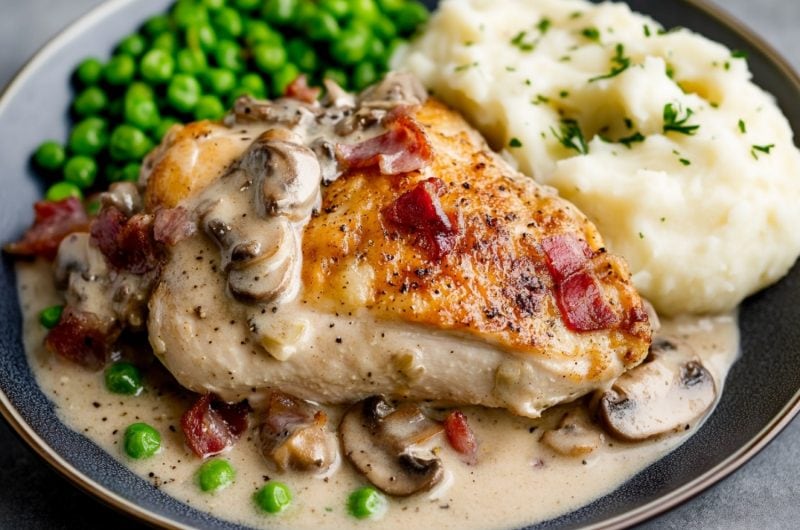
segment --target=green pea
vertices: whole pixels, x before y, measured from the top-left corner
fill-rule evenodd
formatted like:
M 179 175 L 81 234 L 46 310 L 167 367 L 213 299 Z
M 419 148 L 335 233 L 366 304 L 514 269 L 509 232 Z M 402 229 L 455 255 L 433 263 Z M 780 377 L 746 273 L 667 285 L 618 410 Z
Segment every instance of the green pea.
M 251 95 L 257 98 L 266 98 L 266 86 L 263 79 L 259 74 L 251 73 L 243 76 L 239 81 L 239 86 L 248 90 Z
M 377 0 L 378 7 L 384 12 L 388 14 L 392 14 L 396 13 L 402 9 L 404 5 L 408 0 Z
M 320 10 L 315 12 L 311 18 L 306 24 L 306 30 L 310 38 L 319 41 L 330 41 L 335 39 L 338 35 L 340 31 L 339 25 L 335 17 L 330 12 Z
M 127 428 L 124 434 L 124 449 L 126 454 L 130 457 L 136 459 L 144 459 L 152 456 L 159 451 L 161 444 L 161 437 L 158 431 L 151 426 L 145 423 L 134 423 Z
M 216 62 L 219 67 L 234 71 L 236 72 L 244 69 L 244 62 L 242 56 L 242 51 L 240 47 L 236 42 L 229 40 L 222 40 L 218 42 L 214 55 Z
M 296 12 L 298 7 L 298 0 L 266 0 L 263 11 L 264 16 L 269 23 L 280 25 L 285 25 L 293 21 Z
M 384 64 L 388 59 L 386 52 L 386 47 L 382 40 L 372 37 L 369 42 L 368 58 L 378 63 Z
M 203 84 L 209 92 L 218 96 L 222 96 L 229 93 L 236 85 L 236 78 L 234 73 L 228 70 L 220 69 L 208 69 L 201 77 Z
M 56 171 L 62 167 L 66 158 L 65 150 L 62 145 L 55 141 L 44 141 L 37 149 L 34 154 L 34 163 L 40 168 L 49 171 Z
M 148 19 L 143 26 L 143 31 L 152 38 L 160 34 L 170 31 L 172 26 L 170 19 L 167 15 L 157 15 Z
M 40 322 L 46 329 L 51 329 L 59 323 L 63 310 L 63 305 L 54 305 L 41 310 L 39 317 Z
M 216 46 L 218 41 L 216 33 L 212 26 L 209 24 L 202 24 L 202 25 L 190 27 L 186 31 L 186 42 L 189 47 L 193 49 L 199 49 L 207 53 L 212 52 Z
M 211 493 L 219 491 L 234 483 L 236 472 L 229 462 L 223 459 L 213 459 L 206 462 L 200 467 L 197 475 L 199 486 L 202 491 Z
M 184 74 L 178 74 L 173 77 L 168 86 L 167 93 L 167 100 L 171 106 L 180 112 L 188 113 L 193 110 L 202 94 L 202 89 L 200 84 L 195 77 Z
M 418 26 L 426 21 L 429 15 L 427 8 L 423 5 L 415 1 L 405 2 L 401 10 L 398 11 L 393 18 L 395 22 L 398 32 L 402 35 L 408 35 L 414 32 Z
M 354 65 L 360 62 L 366 57 L 371 36 L 368 30 L 359 25 L 351 25 L 341 33 L 338 39 L 333 42 L 331 52 L 334 58 L 343 64 Z
M 194 26 L 197 26 L 208 22 L 208 10 L 203 4 L 199 5 L 191 0 L 179 0 L 174 6 L 172 10 L 172 17 L 178 27 L 183 29 Z
M 374 32 L 374 34 L 384 40 L 389 40 L 397 36 L 397 29 L 395 25 L 389 17 L 382 15 L 373 20 L 371 26 Z
M 156 102 L 152 99 L 137 98 L 131 97 L 132 98 L 125 97 L 124 119 L 127 123 L 143 130 L 148 131 L 157 126 L 160 122 L 160 114 Z
M 144 53 L 147 46 L 147 42 L 143 36 L 137 33 L 134 33 L 124 38 L 118 45 L 117 50 L 122 53 L 135 57 L 137 57 Z
M 298 38 L 296 38 L 289 41 L 286 48 L 290 60 L 300 68 L 303 72 L 312 72 L 317 69 L 318 62 L 318 58 L 313 48 L 303 40 Z
M 286 92 L 286 87 L 297 78 L 300 73 L 300 71 L 297 66 L 292 63 L 287 63 L 274 73 L 271 80 L 272 84 L 273 94 L 282 95 Z
M 178 45 L 178 43 L 176 35 L 172 33 L 163 33 L 155 37 L 150 48 L 164 51 L 170 54 L 174 53 Z
M 120 180 L 130 182 L 138 182 L 141 170 L 141 165 L 138 163 L 129 163 L 122 168 L 120 172 Z
M 117 362 L 108 366 L 105 370 L 104 377 L 106 388 L 113 393 L 127 395 L 139 395 L 143 389 L 143 385 L 141 379 L 141 374 L 138 368 L 132 364 L 127 362 Z
M 156 141 L 161 142 L 168 132 L 172 127 L 180 122 L 173 118 L 164 118 L 153 130 L 152 134 Z M 195 110 L 195 113 L 204 99 L 202 97 Z
M 194 110 L 194 116 L 195 120 L 219 120 L 225 115 L 225 108 L 221 100 L 217 96 L 211 95 L 205 95 L 200 98 Z
M 91 216 L 96 216 L 99 212 L 101 208 L 101 202 L 98 200 L 90 200 L 85 206 L 87 214 Z
M 279 482 L 271 481 L 264 486 L 255 493 L 254 499 L 258 507 L 264 511 L 271 514 L 277 514 L 283 512 L 290 504 L 292 500 L 292 496 L 288 486 Z
M 75 125 L 70 134 L 69 141 L 69 148 L 74 154 L 90 156 L 96 155 L 104 148 L 108 141 L 108 135 L 106 129 L 106 123 L 103 119 L 96 117 L 89 117 Z
M 103 72 L 103 65 L 101 61 L 95 58 L 86 58 L 78 66 L 75 73 L 75 76 L 80 83 L 85 86 L 90 86 L 99 83 L 102 78 Z
M 298 5 L 290 25 L 300 30 L 307 29 L 309 24 L 316 14 L 318 10 L 315 4 L 311 2 L 301 0 Z
M 153 89 L 148 85 L 142 82 L 134 82 L 127 88 L 125 95 L 125 100 L 153 100 L 155 96 Z
M 179 51 L 177 55 L 177 70 L 179 72 L 191 75 L 197 75 L 207 68 L 207 61 L 205 55 L 200 49 L 192 48 L 184 48 Z
M 365 22 L 371 22 L 380 14 L 377 6 L 373 0 L 350 0 L 350 9 L 353 17 Z
M 241 11 L 249 12 L 254 10 L 258 8 L 261 4 L 261 0 L 235 0 L 234 3 L 235 7 Z
M 89 86 L 77 95 L 73 102 L 73 110 L 80 116 L 88 116 L 97 114 L 105 108 L 108 102 L 105 92 L 97 86 Z
M 286 64 L 287 58 L 286 50 L 281 44 L 267 43 L 259 43 L 252 50 L 253 59 L 257 67 L 262 71 L 267 73 L 271 73 L 276 71 Z
M 109 85 L 116 86 L 121 86 L 129 84 L 133 80 L 136 73 L 136 62 L 132 56 L 124 54 L 113 56 L 104 69 L 104 78 Z
M 350 8 L 348 0 L 321 0 L 319 3 L 320 8 L 334 16 L 338 20 L 342 20 L 350 14 Z
M 217 11 L 225 6 L 225 0 L 202 0 L 202 4 L 207 7 L 209 11 Z
M 175 66 L 172 56 L 166 51 L 159 49 L 153 49 L 146 53 L 142 58 L 140 67 L 142 76 L 148 81 L 158 84 L 167 82 L 172 77 Z
M 371 487 L 361 487 L 352 492 L 348 499 L 347 505 L 349 514 L 359 519 L 373 518 L 379 516 L 386 508 L 386 500 L 378 491 Z
M 74 197 L 80 199 L 82 198 L 82 192 L 77 186 L 69 182 L 64 181 L 60 181 L 49 187 L 45 195 L 47 201 L 55 202 L 63 200 L 70 197 Z
M 112 133 L 109 144 L 111 158 L 118 161 L 132 160 L 136 161 L 140 160 L 149 152 L 152 147 L 152 143 L 143 132 L 139 129 L 130 125 L 124 124 L 116 127 Z
M 244 35 L 245 40 L 248 45 L 252 47 L 259 43 L 270 42 L 281 44 L 282 38 L 280 34 L 272 29 L 263 21 L 255 19 L 249 19 L 246 24 Z
M 94 184 L 98 169 L 96 163 L 93 159 L 86 156 L 79 155 L 71 158 L 67 161 L 64 167 L 64 179 L 82 189 L 90 187 Z
M 361 90 L 365 88 L 376 81 L 378 76 L 374 64 L 369 62 L 361 62 L 355 68 L 353 74 L 353 85 L 357 90 Z
M 243 33 L 243 23 L 240 14 L 235 9 L 229 8 L 223 8 L 213 17 L 213 26 L 217 29 L 217 34 L 224 38 L 233 39 L 237 38 Z

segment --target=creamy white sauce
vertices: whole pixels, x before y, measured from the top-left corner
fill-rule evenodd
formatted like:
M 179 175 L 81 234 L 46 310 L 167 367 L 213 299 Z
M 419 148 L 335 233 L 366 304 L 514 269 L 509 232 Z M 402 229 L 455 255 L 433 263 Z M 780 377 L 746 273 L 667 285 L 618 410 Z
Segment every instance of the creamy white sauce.
M 539 441 L 543 432 L 554 425 L 571 405 L 555 407 L 536 420 L 518 417 L 501 410 L 472 407 L 463 408 L 480 443 L 477 466 L 469 466 L 461 462 L 442 437 L 435 441 L 450 477 L 431 492 L 404 499 L 390 499 L 388 510 L 379 521 L 358 522 L 347 514 L 345 503 L 349 492 L 366 482 L 344 461 L 325 477 L 296 473 L 273 475 L 258 452 L 255 431 L 246 434 L 232 450 L 224 455 L 238 471 L 233 486 L 214 494 L 204 494 L 197 485 L 195 475 L 201 462 L 185 447 L 180 429 L 180 418 L 190 399 L 157 362 L 145 370 L 145 392 L 135 397 L 113 395 L 105 389 L 101 372 L 92 372 L 48 354 L 41 345 L 46 331 L 38 322 L 38 313 L 42 308 L 61 302 L 53 286 L 51 269 L 44 263 L 19 263 L 17 267 L 19 296 L 24 316 L 24 339 L 30 365 L 40 387 L 55 405 L 57 414 L 66 425 L 83 434 L 155 486 L 179 500 L 224 519 L 258 527 L 304 529 L 309 528 L 359 526 L 386 529 L 427 528 L 507 528 L 527 525 L 566 513 L 616 489 L 629 478 L 685 441 L 697 428 L 643 443 L 622 443 L 605 436 L 602 447 L 583 457 L 562 457 Z M 681 339 L 691 344 L 714 378 L 720 393 L 726 375 L 738 352 L 738 329 L 735 314 L 701 318 L 681 318 L 663 322 L 660 335 Z M 126 426 L 137 421 L 146 421 L 162 432 L 162 451 L 148 460 L 136 461 L 126 457 L 120 444 Z M 260 513 L 251 500 L 252 494 L 269 479 L 278 479 L 290 486 L 295 498 L 290 509 L 276 517 Z M 339 408 L 327 408 L 334 426 L 342 413 Z

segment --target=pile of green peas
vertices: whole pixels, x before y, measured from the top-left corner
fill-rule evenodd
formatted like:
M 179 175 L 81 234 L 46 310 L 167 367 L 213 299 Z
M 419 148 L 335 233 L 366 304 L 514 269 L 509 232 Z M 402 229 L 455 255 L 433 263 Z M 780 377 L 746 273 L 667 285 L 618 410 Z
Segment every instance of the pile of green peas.
M 150 17 L 138 31 L 121 39 L 108 62 L 86 57 L 74 71 L 75 96 L 71 108 L 74 123 L 66 145 L 50 140 L 40 145 L 33 156 L 35 167 L 53 182 L 46 194 L 47 200 L 59 200 L 72 196 L 81 198 L 85 192 L 104 188 L 109 182 L 137 180 L 142 159 L 160 141 L 172 125 L 196 120 L 221 118 L 237 97 L 247 94 L 257 98 L 273 98 L 282 95 L 287 85 L 303 72 L 314 85 L 329 77 L 347 89 L 360 90 L 378 79 L 387 69 L 392 52 L 428 18 L 427 9 L 416 0 L 178 0 L 167 13 Z

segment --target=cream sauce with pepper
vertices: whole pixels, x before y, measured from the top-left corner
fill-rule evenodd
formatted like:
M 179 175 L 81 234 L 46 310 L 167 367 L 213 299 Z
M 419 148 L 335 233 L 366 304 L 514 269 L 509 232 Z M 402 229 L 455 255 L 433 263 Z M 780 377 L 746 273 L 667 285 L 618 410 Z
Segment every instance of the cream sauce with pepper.
M 572 404 L 551 408 L 538 420 L 516 417 L 504 411 L 473 407 L 463 408 L 480 443 L 477 466 L 465 465 L 441 437 L 434 440 L 447 471 L 447 478 L 432 491 L 404 499 L 390 499 L 386 513 L 379 521 L 356 522 L 345 510 L 348 494 L 366 481 L 344 461 L 323 476 L 294 473 L 275 475 L 270 471 L 259 452 L 254 428 L 224 455 L 238 472 L 234 485 L 210 495 L 198 488 L 195 475 L 202 462 L 185 447 L 179 421 L 192 399 L 151 356 L 134 360 L 143 369 L 145 389 L 138 397 L 112 395 L 104 386 L 102 372 L 91 372 L 47 353 L 42 344 L 46 331 L 37 320 L 40 309 L 62 302 L 53 286 L 51 269 L 44 263 L 19 263 L 17 267 L 19 296 L 24 316 L 25 344 L 30 365 L 40 387 L 53 402 L 58 415 L 65 424 L 91 439 L 137 474 L 176 499 L 221 518 L 256 527 L 296 529 L 357 526 L 390 529 L 421 528 L 514 528 L 556 517 L 613 491 L 632 476 L 668 453 L 692 435 L 697 426 L 680 433 L 641 443 L 621 443 L 604 434 L 603 445 L 584 457 L 561 456 L 540 441 L 543 432 L 553 427 Z M 700 318 L 680 318 L 662 323 L 660 335 L 689 342 L 715 379 L 719 396 L 728 370 L 738 353 L 738 330 L 735 315 Z M 162 449 L 156 456 L 140 461 L 129 459 L 122 450 L 122 436 L 127 425 L 139 421 L 150 423 L 162 433 Z M 254 492 L 271 478 L 288 484 L 294 496 L 291 508 L 276 517 L 259 511 L 251 499 Z M 332 426 L 337 424 L 342 409 L 328 406 Z

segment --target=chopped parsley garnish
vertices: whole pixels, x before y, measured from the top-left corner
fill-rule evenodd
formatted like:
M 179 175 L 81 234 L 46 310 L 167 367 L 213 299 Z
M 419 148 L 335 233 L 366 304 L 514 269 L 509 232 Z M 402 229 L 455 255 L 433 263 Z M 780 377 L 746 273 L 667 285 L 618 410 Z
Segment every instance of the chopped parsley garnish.
M 516 70 L 516 68 L 512 66 L 507 66 L 505 67 L 506 71 L 511 72 L 515 72 Z
M 538 94 L 535 99 L 535 100 L 532 101 L 532 104 L 537 105 L 542 103 L 546 103 L 545 104 L 550 102 L 549 98 L 541 94 Z
M 620 138 L 617 142 L 622 144 L 626 146 L 627 148 L 631 149 L 631 144 L 636 143 L 643 142 L 646 138 L 638 131 L 633 134 L 626 137 Z
M 633 126 L 633 121 L 629 118 L 625 117 L 627 118 L 624 118 L 624 123 L 626 127 L 626 128 L 631 129 Z
M 738 122 L 738 127 L 741 133 L 744 134 L 748 131 L 746 131 L 746 126 L 745 122 L 741 119 L 739 119 Z
M 754 159 L 758 160 L 758 152 L 766 154 L 770 154 L 771 149 L 775 147 L 775 144 L 769 144 L 765 145 L 753 145 L 751 150 L 751 154 Z
M 579 11 L 575 11 L 570 14 L 570 19 L 576 19 L 581 17 L 583 13 Z
M 650 37 L 651 35 L 651 31 L 649 26 L 648 25 L 644 25 L 643 28 L 645 37 Z
M 512 137 L 509 142 L 509 146 L 513 148 L 517 148 L 522 147 L 522 143 L 518 138 L 514 137 Z
M 551 20 L 547 18 L 542 18 L 538 23 L 536 27 L 543 34 L 547 32 L 551 25 Z
M 611 78 L 618 75 L 630 67 L 631 58 L 624 56 L 624 47 L 621 43 L 616 45 L 615 50 L 615 55 L 611 58 L 612 66 L 609 73 L 591 78 L 588 82 L 593 82 L 598 80 Z
M 559 96 L 562 98 L 565 98 L 569 96 L 569 92 L 565 90 L 563 90 L 559 92 Z
M 746 59 L 748 56 L 748 52 L 743 50 L 732 50 L 731 53 L 731 57 L 733 58 L 742 59 Z
M 680 107 L 676 108 L 672 103 L 668 103 L 664 106 L 663 113 L 663 118 L 664 124 L 663 129 L 664 133 L 671 131 L 691 136 L 695 134 L 700 125 L 689 125 L 687 122 L 693 114 L 692 110 L 687 108 L 684 117 L 680 116 Z
M 588 154 L 588 146 L 579 125 L 576 120 L 566 119 L 561 122 L 559 133 L 551 127 L 551 132 L 559 142 L 563 146 L 568 149 L 572 149 L 576 151 L 580 154 Z
M 691 164 L 690 160 L 689 160 L 685 158 L 679 158 L 680 163 L 684 165 L 685 166 L 687 166 Z
M 586 39 L 596 42 L 600 42 L 600 31 L 595 27 L 587 27 L 582 30 L 581 33 Z
M 567 62 L 571 61 L 571 56 L 567 55 L 560 57 L 559 60 L 561 62 Z
M 466 47 L 472 46 L 474 45 L 474 41 L 465 41 L 464 44 L 464 46 L 468 46 Z
M 665 72 L 667 77 L 671 79 L 674 79 L 675 72 L 674 70 L 674 66 L 670 63 L 666 63 Z
M 455 72 L 461 72 L 466 70 L 472 67 L 474 67 L 478 66 L 478 62 L 472 62 L 474 63 L 470 63 L 457 66 L 454 69 Z
M 527 42 L 524 39 L 526 38 L 527 32 L 521 30 L 510 42 L 512 46 L 518 47 L 521 51 L 526 52 L 532 51 L 535 47 L 537 43 L 536 40 L 534 40 Z
M 640 239 L 644 239 L 645 235 L 644 237 L 644 234 L 641 232 L 638 233 Z

